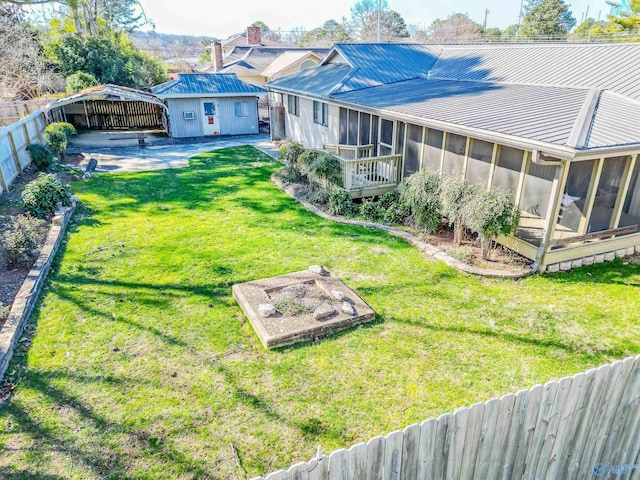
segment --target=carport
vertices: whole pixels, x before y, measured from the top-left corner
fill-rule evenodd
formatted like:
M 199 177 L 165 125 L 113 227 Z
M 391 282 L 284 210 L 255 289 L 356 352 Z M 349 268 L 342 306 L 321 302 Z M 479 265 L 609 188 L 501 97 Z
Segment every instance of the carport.
M 161 130 L 170 135 L 170 128 L 165 103 L 152 93 L 115 85 L 102 85 L 86 89 L 56 101 L 48 105 L 45 111 L 48 122 L 63 121 L 70 123 L 78 130 L 115 130 L 119 131 L 142 130 Z

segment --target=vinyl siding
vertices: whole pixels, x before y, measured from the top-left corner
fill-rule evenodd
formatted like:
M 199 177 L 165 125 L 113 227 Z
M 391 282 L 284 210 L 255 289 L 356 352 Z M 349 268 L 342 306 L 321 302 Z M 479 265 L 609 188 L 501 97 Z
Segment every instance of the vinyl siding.
M 167 99 L 171 129 L 171 135 L 176 138 L 199 137 L 203 135 L 202 122 L 202 113 L 201 99 L 197 98 L 193 99 Z M 184 112 L 194 112 L 195 119 L 191 120 L 184 120 Z
M 298 141 L 311 148 L 322 148 L 323 144 L 338 144 L 339 107 L 329 104 L 328 109 L 328 127 L 313 123 L 313 100 L 305 98 L 299 97 L 299 116 L 290 115 L 287 110 L 285 118 L 286 133 L 287 137 L 293 140 Z
M 236 135 L 258 133 L 258 114 L 257 101 L 255 97 L 235 97 L 231 98 L 223 98 L 217 99 L 220 125 L 222 135 Z M 249 117 L 235 117 L 235 101 L 247 101 L 249 105 Z

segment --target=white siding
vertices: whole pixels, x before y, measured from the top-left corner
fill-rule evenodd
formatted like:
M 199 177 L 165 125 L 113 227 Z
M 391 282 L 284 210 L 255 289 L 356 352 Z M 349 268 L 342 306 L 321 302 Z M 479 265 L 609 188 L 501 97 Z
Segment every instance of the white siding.
M 338 144 L 339 119 L 339 107 L 329 104 L 328 109 L 328 127 L 313 123 L 313 100 L 301 97 L 299 97 L 299 116 L 292 115 L 286 112 L 285 117 L 286 134 L 288 138 L 300 142 L 306 146 L 312 148 L 322 148 L 323 144 Z
M 203 115 L 201 103 L 201 99 L 197 98 L 193 99 L 167 99 L 171 129 L 171 135 L 176 138 L 199 137 L 203 135 L 202 123 L 203 123 L 202 117 Z M 194 112 L 194 120 L 184 120 L 184 112 Z
M 233 97 L 231 98 L 221 98 L 217 100 L 220 125 L 222 135 L 236 135 L 258 133 L 258 110 L 256 97 Z M 249 117 L 235 117 L 235 101 L 247 101 L 249 105 Z

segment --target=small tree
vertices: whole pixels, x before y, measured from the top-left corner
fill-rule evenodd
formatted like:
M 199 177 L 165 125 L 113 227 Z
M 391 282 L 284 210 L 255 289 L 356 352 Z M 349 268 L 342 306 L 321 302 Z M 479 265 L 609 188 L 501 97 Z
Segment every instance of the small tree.
M 482 191 L 477 194 L 467 204 L 463 211 L 463 221 L 466 226 L 478 234 L 480 238 L 482 251 L 482 259 L 489 259 L 492 242 L 500 235 L 507 235 L 512 233 L 517 229 L 520 219 L 520 212 L 510 193 L 502 190 L 498 189 L 489 191 Z
M 60 162 L 64 159 L 69 137 L 76 134 L 76 130 L 71 124 L 64 122 L 59 122 L 48 125 L 45 129 L 45 133 L 44 133 L 47 143 L 52 151 L 57 157 Z
M 463 213 L 467 205 L 474 197 L 477 193 L 477 187 L 468 183 L 461 175 L 446 177 L 442 182 L 441 195 L 442 213 L 447 219 L 450 225 L 454 226 L 454 241 L 457 246 L 461 244 L 464 227 L 463 220 L 464 216 Z
M 412 223 L 428 232 L 435 232 L 440 225 L 442 216 L 440 198 L 441 180 L 438 172 L 430 170 L 420 170 L 407 178 L 401 197 L 401 202 L 408 206 L 410 210 L 410 219 Z

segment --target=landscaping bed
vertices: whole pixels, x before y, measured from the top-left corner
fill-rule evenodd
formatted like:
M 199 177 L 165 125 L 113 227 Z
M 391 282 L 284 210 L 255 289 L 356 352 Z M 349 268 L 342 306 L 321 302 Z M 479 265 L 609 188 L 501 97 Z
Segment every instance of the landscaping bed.
M 271 183 L 270 177 L 280 166 L 253 148 L 242 146 L 193 157 L 190 168 L 97 176 L 71 185 L 80 202 L 6 379 L 16 387 L 0 403 L 0 478 L 249 478 L 311 458 L 321 445 L 325 453 L 478 402 L 639 353 L 640 266 L 619 260 L 564 273 L 529 277 L 517 281 L 465 275 L 439 261 L 430 261 L 407 241 L 378 230 L 326 220 L 305 209 Z M 232 295 L 232 285 L 304 270 L 319 263 L 339 277 L 378 314 L 374 322 L 290 347 L 266 351 Z
M 39 254 L 39 248 L 42 244 L 46 235 L 43 233 L 37 247 L 31 253 L 30 258 L 25 258 L 14 264 L 10 264 L 7 251 L 0 243 L 0 331 L 5 320 L 6 315 L 17 293 L 31 269 Z M 11 219 L 26 213 L 21 197 L 23 191 L 26 185 L 36 179 L 39 172 L 32 167 L 25 170 L 12 184 L 9 191 L 0 196 L 0 238 L 9 227 Z M 80 178 L 79 172 L 66 169 L 60 169 L 56 172 L 56 176 L 63 185 Z M 43 218 L 48 228 L 51 224 L 52 213 Z

